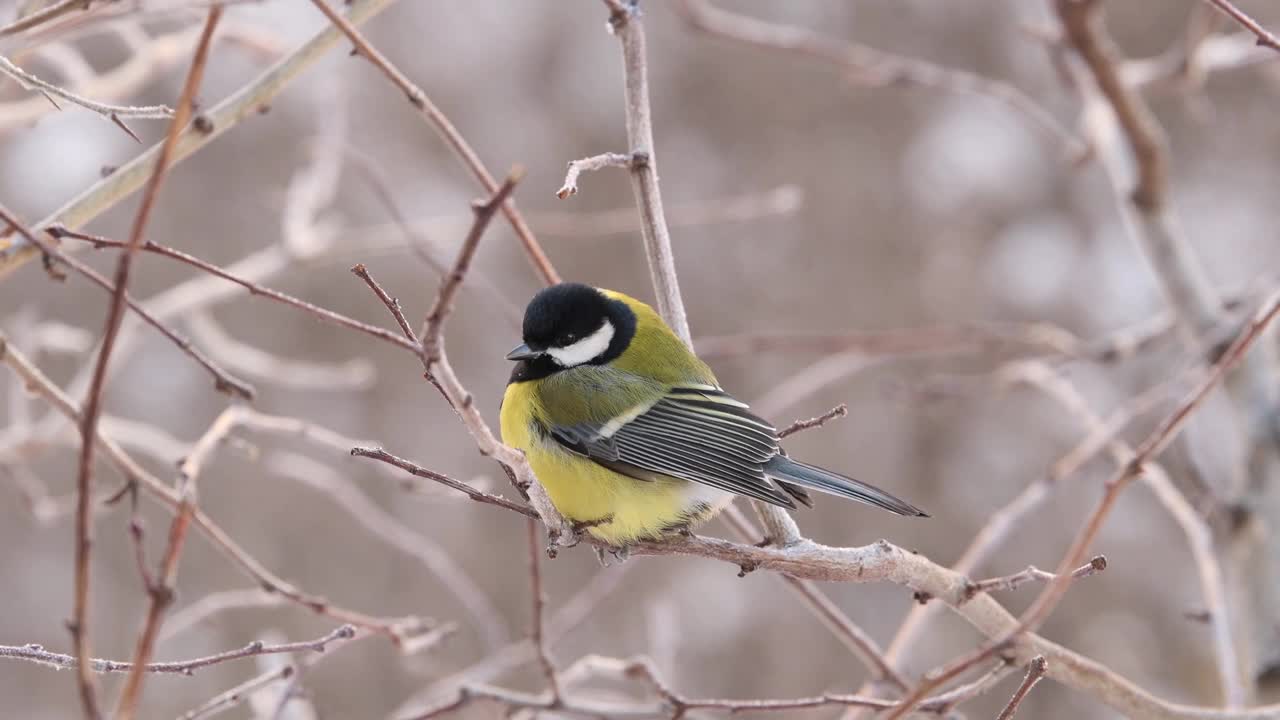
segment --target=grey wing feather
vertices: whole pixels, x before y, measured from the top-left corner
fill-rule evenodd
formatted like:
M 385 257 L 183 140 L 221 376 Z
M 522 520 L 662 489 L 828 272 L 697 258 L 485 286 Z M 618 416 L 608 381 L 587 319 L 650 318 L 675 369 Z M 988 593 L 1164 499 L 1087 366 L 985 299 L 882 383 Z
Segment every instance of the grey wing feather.
M 563 446 L 616 471 L 641 480 L 652 480 L 655 475 L 679 478 L 789 508 L 795 508 L 795 502 L 765 475 L 764 464 L 779 452 L 775 431 L 767 422 L 749 413 L 741 404 L 716 391 L 707 389 L 687 390 L 679 387 L 644 412 L 617 427 L 604 423 L 585 423 L 550 428 L 551 435 Z

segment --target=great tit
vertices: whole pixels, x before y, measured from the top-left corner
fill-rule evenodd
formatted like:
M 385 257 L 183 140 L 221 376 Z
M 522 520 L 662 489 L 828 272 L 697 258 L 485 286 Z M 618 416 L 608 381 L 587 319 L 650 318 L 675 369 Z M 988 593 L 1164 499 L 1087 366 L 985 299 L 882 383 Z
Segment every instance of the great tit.
M 775 427 L 721 389 L 709 367 L 688 348 L 649 305 L 621 293 L 575 283 L 563 283 L 543 289 L 529 302 L 523 320 L 523 342 L 505 356 L 516 363 L 500 405 L 503 442 L 522 450 L 559 513 L 606 543 L 616 548 L 682 531 L 711 518 L 739 494 L 785 508 L 811 504 L 806 488 L 858 500 L 902 515 L 928 517 L 923 511 L 871 485 L 788 458 L 780 447 Z

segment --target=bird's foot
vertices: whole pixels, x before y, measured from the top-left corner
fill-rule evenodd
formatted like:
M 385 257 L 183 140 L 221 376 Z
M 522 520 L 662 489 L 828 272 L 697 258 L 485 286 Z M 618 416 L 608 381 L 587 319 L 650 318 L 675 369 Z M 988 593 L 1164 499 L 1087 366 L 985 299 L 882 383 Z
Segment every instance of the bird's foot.
M 626 561 L 630 555 L 630 550 L 628 546 L 615 547 L 593 546 L 593 549 L 602 567 L 608 567 L 613 564 L 620 564 Z M 610 561 L 611 557 L 616 563 Z
M 549 534 L 549 543 L 547 549 L 548 557 L 556 558 L 559 550 L 575 547 L 581 542 L 587 530 L 600 525 L 610 523 L 613 519 L 613 515 L 609 514 L 601 518 L 587 521 L 567 521 L 561 529 L 552 530 Z

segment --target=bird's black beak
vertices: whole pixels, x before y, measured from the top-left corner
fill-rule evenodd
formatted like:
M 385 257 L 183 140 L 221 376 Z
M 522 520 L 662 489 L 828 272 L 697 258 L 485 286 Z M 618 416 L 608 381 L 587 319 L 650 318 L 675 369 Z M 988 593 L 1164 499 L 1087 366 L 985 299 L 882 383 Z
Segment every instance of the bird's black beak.
M 533 350 L 527 344 L 523 343 L 513 349 L 505 356 L 507 360 L 515 361 L 533 359 L 542 355 L 542 352 Z

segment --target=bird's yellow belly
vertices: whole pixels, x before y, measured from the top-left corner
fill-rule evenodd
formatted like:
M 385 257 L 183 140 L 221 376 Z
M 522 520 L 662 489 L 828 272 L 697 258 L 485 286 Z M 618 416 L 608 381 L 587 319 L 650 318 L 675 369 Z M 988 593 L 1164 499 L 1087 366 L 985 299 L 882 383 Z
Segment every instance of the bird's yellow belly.
M 587 532 L 617 548 L 642 539 L 656 539 L 709 518 L 731 502 L 733 495 L 678 479 L 639 480 L 613 471 L 582 456 L 571 453 L 552 440 L 543 438 L 533 430 L 531 413 L 514 410 L 529 404 L 512 402 L 511 393 L 523 391 L 520 385 L 510 385 L 501 412 L 501 429 L 504 442 L 525 452 L 532 469 L 558 511 L 568 520 L 590 525 Z

